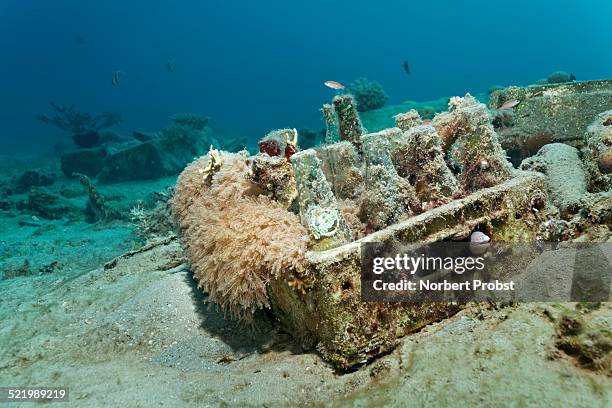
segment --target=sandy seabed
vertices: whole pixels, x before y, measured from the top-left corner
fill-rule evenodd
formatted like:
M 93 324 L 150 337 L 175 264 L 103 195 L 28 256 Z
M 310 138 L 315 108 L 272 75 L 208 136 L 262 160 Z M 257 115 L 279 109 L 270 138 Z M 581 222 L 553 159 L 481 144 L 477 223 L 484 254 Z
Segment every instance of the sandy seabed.
M 575 304 L 527 304 L 506 307 L 470 306 L 453 317 L 405 338 L 395 351 L 349 373 L 337 373 L 313 351 L 305 351 L 275 325 L 268 313 L 257 314 L 253 328 L 243 326 L 206 304 L 206 297 L 194 282 L 177 239 L 167 239 L 143 247 L 134 243 L 136 239 L 128 222 L 117 222 L 106 225 L 58 221 L 32 221 L 28 216 L 0 217 L 0 265 L 5 268 L 29 259 L 34 269 L 59 260 L 58 271 L 0 280 L 0 386 L 70 387 L 70 402 L 62 406 L 86 407 L 319 406 L 560 406 L 602 407 L 612 406 L 612 380 L 607 374 L 581 368 L 574 359 L 559 352 L 555 345 L 557 337 L 555 317 Z M 149 183 L 127 183 L 111 187 L 118 192 L 136 197 L 165 188 L 172 180 Z M 582 316 L 590 325 L 612 328 L 611 304 L 604 304 Z M 0 404 L 0 406 L 21 406 L 25 404 Z
M 230 320 L 213 307 L 205 306 L 205 297 L 195 286 L 177 240 L 168 240 L 72 278 L 49 275 L 16 278 L 0 282 L 1 303 L 0 366 L 2 386 L 69 386 L 71 406 L 93 407 L 202 406 L 284 406 L 307 405 L 336 406 L 511 406 L 611 406 L 612 384 L 609 377 L 577 367 L 571 358 L 554 358 L 555 327 L 550 317 L 563 305 L 530 304 L 501 308 L 471 306 L 450 319 L 429 326 L 417 334 L 406 337 L 399 349 L 352 373 L 337 373 L 313 352 L 305 352 L 263 314 L 257 317 L 254 330 Z M 608 303 L 589 313 L 588 319 L 609 326 L 612 314 Z

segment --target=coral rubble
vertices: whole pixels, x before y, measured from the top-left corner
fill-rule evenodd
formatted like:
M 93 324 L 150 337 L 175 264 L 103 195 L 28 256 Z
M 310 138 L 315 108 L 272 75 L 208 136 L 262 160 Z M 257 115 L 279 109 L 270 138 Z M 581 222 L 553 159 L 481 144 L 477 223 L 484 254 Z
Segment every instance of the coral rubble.
M 81 211 L 73 204 L 64 198 L 49 191 L 43 187 L 32 187 L 28 193 L 27 199 L 16 203 L 17 208 L 35 216 L 51 220 L 66 218 L 74 220 L 79 218 Z
M 36 170 L 27 170 L 13 180 L 14 192 L 18 194 L 23 193 L 29 191 L 31 187 L 40 187 L 52 185 L 55 181 L 56 177 L 50 174 Z

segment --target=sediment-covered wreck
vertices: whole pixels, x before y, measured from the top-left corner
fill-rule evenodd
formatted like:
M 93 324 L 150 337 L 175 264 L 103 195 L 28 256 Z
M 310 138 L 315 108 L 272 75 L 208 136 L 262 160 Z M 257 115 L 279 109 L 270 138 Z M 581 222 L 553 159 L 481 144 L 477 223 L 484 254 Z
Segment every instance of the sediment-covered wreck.
M 592 114 L 598 118 L 585 137 L 586 123 L 573 129 L 588 140 L 590 166 L 579 163 L 584 185 L 571 200 L 561 200 L 542 167 L 516 170 L 509 161 L 487 107 L 469 95 L 451 98 L 448 111 L 437 115 L 430 124 L 423 122 L 415 110 L 396 116 L 396 127 L 370 134 L 362 127 L 353 97 L 341 94 L 322 108 L 327 126 L 326 145 L 298 152 L 294 129 L 274 131 L 260 142 L 261 153 L 254 156 L 214 152 L 191 164 L 179 178 L 174 205 L 194 274 L 203 289 L 211 293 L 211 299 L 243 318 L 255 309 L 269 306 L 282 325 L 305 345 L 317 347 L 324 358 L 338 368 L 347 369 L 393 349 L 402 336 L 456 312 L 461 306 L 456 303 L 366 303 L 361 301 L 361 244 L 369 242 L 426 243 L 467 239 L 473 231 L 484 231 L 494 241 L 531 242 L 551 239 L 551 219 L 575 215 L 590 184 L 600 186 L 591 202 L 602 203 L 609 199 L 601 186 L 608 186 L 610 145 L 606 144 L 608 115 L 600 114 L 607 105 L 598 91 L 593 96 L 602 110 Z M 491 104 L 503 103 L 500 98 L 520 97 L 541 91 L 509 89 L 493 98 Z M 600 89 L 607 81 L 572 85 L 579 89 Z M 541 89 L 543 93 L 563 93 L 566 85 Z M 222 214 L 223 209 L 234 204 L 238 210 Z M 219 255 L 226 247 L 236 248 L 232 254 Z M 529 102 L 521 102 L 519 113 L 529 109 Z M 542 152 L 544 162 L 553 155 Z M 565 134 L 558 140 L 575 139 Z

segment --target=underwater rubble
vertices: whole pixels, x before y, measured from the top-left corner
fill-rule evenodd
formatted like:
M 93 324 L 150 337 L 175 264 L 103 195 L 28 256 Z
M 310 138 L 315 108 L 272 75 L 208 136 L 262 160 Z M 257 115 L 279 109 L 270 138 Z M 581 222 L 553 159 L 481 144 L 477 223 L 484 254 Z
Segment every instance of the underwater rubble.
M 416 108 L 393 114 L 394 125 L 374 132 L 365 129 L 354 95 L 339 94 L 321 108 L 326 126 L 325 143 L 300 150 L 300 131 L 285 128 L 271 131 L 259 141 L 259 153 L 220 151 L 206 118 L 189 115 L 177 115 L 169 127 L 157 133 L 138 132 L 132 141 L 112 143 L 63 154 L 61 168 L 82 185 L 80 194 L 87 207 L 75 206 L 70 198 L 76 191 L 49 189 L 58 182 L 52 171 L 25 172 L 13 178 L 7 188 L 21 191 L 19 201 L 6 200 L 8 208 L 51 220 L 85 218 L 89 222 L 133 221 L 137 236 L 144 244 L 154 239 L 173 239 L 177 231 L 195 278 L 210 300 L 240 319 L 249 321 L 257 310 L 269 308 L 281 326 L 306 348 L 314 348 L 337 369 L 348 370 L 371 361 L 394 349 L 404 336 L 457 313 L 466 305 L 444 302 L 418 304 L 363 302 L 361 298 L 361 245 L 371 243 L 403 245 L 466 240 L 475 231 L 485 232 L 494 242 L 576 241 L 609 240 L 612 221 L 612 191 L 610 156 L 612 149 L 612 107 L 608 105 L 609 80 L 494 90 L 489 108 L 470 94 L 449 99 L 445 110 L 425 121 Z M 176 193 L 169 190 L 150 203 L 121 204 L 97 189 L 96 184 L 163 177 L 181 171 L 194 157 L 205 154 L 185 168 L 177 180 Z M 556 115 L 564 122 L 543 137 L 518 148 L 521 153 L 511 161 L 505 148 L 518 135 L 540 134 L 541 116 Z M 20 264 L 11 269 L 10 276 L 31 274 L 31 265 Z M 495 109 L 515 99 L 519 102 L 510 109 Z M 551 114 L 547 103 L 560 106 Z M 543 87 L 543 95 L 531 93 Z
M 0 362 L 7 375 L 22 382 L 34 378 L 70 383 L 75 398 L 109 404 L 108 395 L 145 402 L 154 391 L 168 404 L 254 404 L 280 405 L 345 404 L 384 405 L 389 395 L 418 404 L 453 402 L 478 381 L 486 397 L 471 393 L 463 399 L 472 403 L 494 405 L 510 393 L 541 392 L 539 399 L 554 402 L 562 389 L 564 402 L 595 404 L 609 394 L 610 361 L 609 304 L 561 303 L 363 303 L 361 292 L 361 245 L 371 243 L 415 243 L 468 240 L 473 231 L 483 231 L 494 241 L 611 241 L 612 192 L 606 159 L 610 149 L 610 110 L 602 111 L 588 123 L 580 146 L 548 142 L 514 169 L 509 165 L 494 115 L 469 95 L 452 99 L 431 123 L 413 106 L 390 116 L 393 125 L 368 132 L 353 98 L 344 96 L 326 105 L 328 140 L 322 145 L 303 144 L 303 130 L 275 129 L 262 138 L 258 155 L 243 151 L 231 153 L 206 146 L 206 154 L 185 167 L 173 192 L 174 178 L 103 185 L 93 175 L 77 173 L 65 180 L 57 162 L 50 168 L 24 168 L 0 179 L 0 210 L 11 230 L 0 248 L 4 268 L 0 283 L 6 291 L 0 311 L 9 325 L 3 339 L 7 349 Z M 112 382 L 91 381 L 91 364 Z M 152 380 L 145 392 L 132 393 L 147 374 Z M 131 146 L 157 139 L 162 133 L 147 133 Z M 75 362 L 66 370 L 49 363 L 58 359 Z M 154 385 L 162 382 L 174 388 L 171 394 Z M 30 288 L 29 300 L 23 301 L 24 288 Z M 210 301 L 222 307 L 205 307 Z M 514 380 L 500 385 L 510 375 Z
M 118 114 L 105 113 L 95 116 L 79 112 L 74 106 L 64 107 L 53 105 L 56 110 L 55 116 L 37 115 L 38 119 L 80 136 L 75 141 L 79 149 L 63 153 L 60 158 L 62 171 L 66 177 L 70 178 L 76 173 L 85 175 L 105 184 L 139 180 L 151 180 L 177 174 L 195 157 L 202 155 L 212 146 L 232 149 L 239 145 L 243 148 L 244 140 L 228 138 L 221 143 L 213 133 L 208 118 L 187 113 L 174 115 L 169 126 L 158 132 L 134 131 L 132 137 L 120 136 L 108 128 L 121 121 Z M 81 141 L 84 134 L 96 135 L 87 144 Z
M 569 144 L 580 149 L 585 145 L 585 132 L 602 112 L 612 109 L 612 80 L 593 80 L 595 81 L 571 82 L 558 84 L 536 85 L 525 87 L 510 87 L 492 92 L 490 96 L 489 107 L 496 114 L 496 127 L 501 143 L 515 165 L 520 164 L 521 160 L 536 153 L 545 144 L 556 142 Z M 516 100 L 518 104 L 510 110 L 497 111 L 505 102 Z
M 396 303 L 365 303 L 361 301 L 360 277 L 361 244 L 371 242 L 410 244 L 466 239 L 475 230 L 484 231 L 495 241 L 533 242 L 544 239 L 575 239 L 586 224 L 602 222 L 609 236 L 609 195 L 589 189 L 588 184 L 596 174 L 584 164 L 582 156 L 574 146 L 550 144 L 517 170 L 509 161 L 487 107 L 470 95 L 450 98 L 447 111 L 437 114 L 431 123 L 424 123 L 416 109 L 395 115 L 396 126 L 369 134 L 363 127 L 353 96 L 344 93 L 322 108 L 327 130 L 325 145 L 299 151 L 294 129 L 279 129 L 262 138 L 258 155 L 213 152 L 188 166 L 178 180 L 174 211 L 182 232 L 182 241 L 200 287 L 239 318 L 248 320 L 255 309 L 269 306 L 281 325 L 304 345 L 317 348 L 325 360 L 343 370 L 369 361 L 393 349 L 404 335 L 457 312 L 462 307 L 455 303 L 406 304 Z M 237 272 L 242 284 L 228 286 L 218 281 Z M 245 291 L 251 280 L 257 287 L 257 298 Z M 257 230 L 275 238 L 252 241 Z M 219 247 L 236 248 L 233 254 L 214 254 Z M 231 212 L 228 206 L 242 206 L 241 202 L 258 203 L 257 211 L 251 204 Z M 550 232 L 555 219 L 566 224 L 554 233 Z M 578 182 L 560 185 L 560 180 L 567 181 L 569 173 Z M 600 147 L 598 136 L 590 136 L 591 145 Z M 300 249 L 286 259 L 289 245 Z M 212 159 L 218 165 L 210 177 Z M 594 148 L 593 157 L 601 158 L 601 152 Z M 218 215 L 204 215 L 203 208 Z M 581 131 L 581 138 L 585 138 L 586 123 Z M 244 212 L 251 214 L 245 224 Z M 579 89 L 592 89 L 588 83 Z M 577 211 L 585 206 L 592 211 Z M 566 235 L 557 233 L 566 227 Z M 222 225 L 216 217 L 223 217 Z

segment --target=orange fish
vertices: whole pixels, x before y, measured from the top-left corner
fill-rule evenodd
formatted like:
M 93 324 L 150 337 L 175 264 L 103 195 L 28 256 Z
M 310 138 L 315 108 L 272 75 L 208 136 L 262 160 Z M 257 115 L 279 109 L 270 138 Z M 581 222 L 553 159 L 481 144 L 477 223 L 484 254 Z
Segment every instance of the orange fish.
M 324 85 L 332 89 L 338 90 L 342 90 L 345 89 L 345 86 L 338 82 L 329 80 L 331 81 L 326 81 L 325 80 Z
M 516 106 L 521 102 L 513 98 L 513 100 L 506 101 L 506 102 L 501 105 L 498 109 L 499 110 L 511 109 L 512 108 Z

